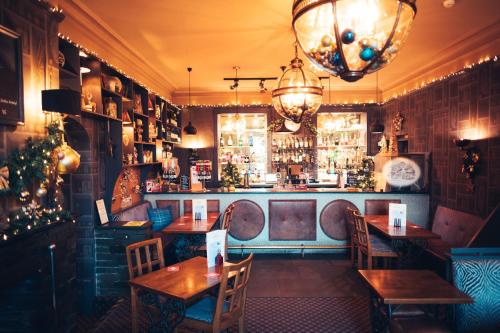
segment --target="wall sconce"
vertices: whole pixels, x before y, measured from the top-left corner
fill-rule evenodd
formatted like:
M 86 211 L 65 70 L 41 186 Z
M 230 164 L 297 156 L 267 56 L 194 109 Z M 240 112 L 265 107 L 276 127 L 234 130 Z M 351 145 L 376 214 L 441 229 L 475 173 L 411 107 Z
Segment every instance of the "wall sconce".
M 473 142 L 469 139 L 459 138 L 461 139 L 454 139 L 453 141 L 457 147 L 464 152 L 462 159 L 461 172 L 469 182 L 470 191 L 474 191 L 474 186 L 473 179 L 477 171 L 477 166 L 480 159 L 480 155 L 478 150 L 474 147 L 469 145 Z

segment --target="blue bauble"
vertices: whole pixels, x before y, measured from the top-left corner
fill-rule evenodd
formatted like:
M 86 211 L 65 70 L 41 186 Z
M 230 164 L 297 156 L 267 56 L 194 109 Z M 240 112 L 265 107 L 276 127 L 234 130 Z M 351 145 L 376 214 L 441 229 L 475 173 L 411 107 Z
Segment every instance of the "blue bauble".
M 334 66 L 338 66 L 341 62 L 340 52 L 336 52 L 332 54 L 331 54 L 328 60 L 329 60 L 330 64 Z
M 369 47 L 363 48 L 359 55 L 360 58 L 365 61 L 369 61 L 373 59 L 376 54 L 376 52 L 373 48 Z
M 355 39 L 355 35 L 354 31 L 350 29 L 347 29 L 343 31 L 341 35 L 341 39 L 344 44 L 351 44 Z

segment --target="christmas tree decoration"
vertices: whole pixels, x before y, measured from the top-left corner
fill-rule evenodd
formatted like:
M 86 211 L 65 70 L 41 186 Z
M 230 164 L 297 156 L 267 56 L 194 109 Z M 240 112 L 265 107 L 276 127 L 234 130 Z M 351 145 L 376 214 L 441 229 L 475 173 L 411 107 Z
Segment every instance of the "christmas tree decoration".
M 237 166 L 228 161 L 227 165 L 223 168 L 220 182 L 222 187 L 234 188 L 235 186 L 241 183 L 241 177 L 238 169 Z
M 63 195 L 59 188 L 64 180 L 59 175 L 57 166 L 60 161 L 59 148 L 63 142 L 63 133 L 59 122 L 53 122 L 48 125 L 48 133 L 45 138 L 38 140 L 28 138 L 24 148 L 12 151 L 8 158 L 0 163 L 0 177 L 3 177 L 9 186 L 0 189 L 0 194 L 9 195 L 15 195 L 22 204 L 21 208 L 9 213 L 0 233 L 0 239 L 5 241 L 10 240 L 14 236 L 31 230 L 39 226 L 54 223 L 75 221 L 69 212 L 62 208 Z M 63 159 L 71 155 L 69 150 L 65 148 Z M 29 204 L 27 201 L 34 195 L 43 205 L 33 199 Z M 37 184 L 40 184 L 33 195 L 30 191 Z
M 356 187 L 361 189 L 364 191 L 373 191 L 376 185 L 374 173 L 375 165 L 372 157 L 368 157 L 363 159 L 361 165 L 356 169 L 357 177 L 357 182 Z
M 59 149 L 57 154 L 59 159 L 59 154 L 61 154 L 65 157 L 59 160 L 57 167 L 59 174 L 69 174 L 75 172 L 78 168 L 80 164 L 80 154 L 66 143 L 63 143 Z
M 7 166 L 4 166 L 0 168 L 0 190 L 8 190 L 9 188 L 9 170 Z

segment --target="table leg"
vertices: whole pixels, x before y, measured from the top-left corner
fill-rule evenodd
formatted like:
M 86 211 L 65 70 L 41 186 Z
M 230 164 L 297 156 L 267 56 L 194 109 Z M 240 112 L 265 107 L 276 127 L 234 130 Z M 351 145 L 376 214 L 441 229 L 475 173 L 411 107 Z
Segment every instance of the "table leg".
M 391 239 L 391 245 L 394 250 L 398 255 L 398 260 L 400 268 L 407 268 L 414 267 L 418 259 L 427 247 L 427 241 L 424 239 L 417 239 L 413 240 L 405 239 Z
M 137 309 L 137 292 L 136 288 L 130 286 L 131 290 L 131 317 L 132 333 L 138 333 L 138 329 L 137 316 L 138 316 Z
M 372 327 L 372 330 L 374 333 L 385 332 L 390 322 L 392 314 L 392 310 L 391 305 L 384 304 L 384 302 L 372 291 L 370 291 L 370 311 Z

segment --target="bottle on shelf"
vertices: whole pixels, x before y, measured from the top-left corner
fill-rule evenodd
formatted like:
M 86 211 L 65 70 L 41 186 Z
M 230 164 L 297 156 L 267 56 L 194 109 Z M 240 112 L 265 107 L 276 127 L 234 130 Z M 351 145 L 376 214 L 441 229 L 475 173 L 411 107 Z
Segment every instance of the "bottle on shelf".
M 219 145 L 220 147 L 224 147 L 224 139 L 222 135 L 220 136 Z
M 230 135 L 227 141 L 227 145 L 229 146 L 233 146 L 233 144 L 232 135 Z

